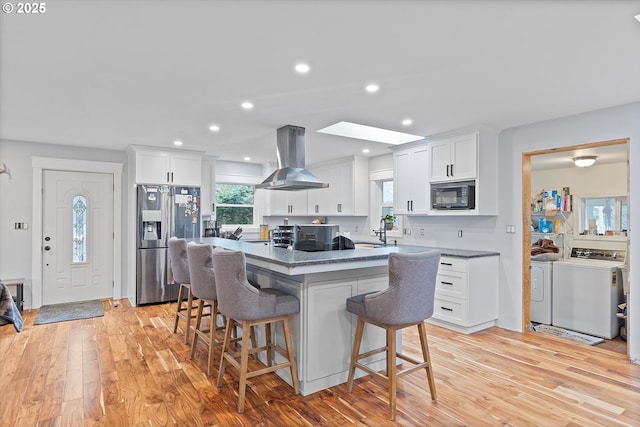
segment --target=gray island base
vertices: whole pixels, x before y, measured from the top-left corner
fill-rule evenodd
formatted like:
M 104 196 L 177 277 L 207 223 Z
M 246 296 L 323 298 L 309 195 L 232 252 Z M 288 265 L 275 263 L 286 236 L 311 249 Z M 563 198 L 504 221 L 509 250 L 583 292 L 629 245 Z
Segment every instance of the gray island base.
M 293 251 L 263 243 L 255 243 L 216 238 L 203 238 L 192 240 L 246 253 L 248 279 L 265 288 L 278 288 L 300 299 L 300 313 L 292 319 L 291 330 L 297 364 L 297 370 L 301 395 L 307 395 L 346 382 L 357 318 L 346 311 L 346 299 L 354 295 L 384 289 L 388 284 L 388 254 L 394 252 L 421 252 L 432 248 L 412 246 L 390 246 L 379 248 L 361 247 L 351 250 L 314 252 Z M 443 278 L 436 293 L 433 323 L 468 333 L 494 325 L 497 318 L 497 285 L 498 253 L 449 249 L 439 249 L 443 255 L 438 277 Z M 482 266 L 482 282 L 480 310 L 469 310 L 472 293 L 466 289 L 474 262 Z M 361 352 L 385 346 L 385 330 L 368 324 L 364 333 Z M 374 369 L 385 370 L 385 354 L 376 354 L 368 361 Z M 281 370 L 276 373 L 291 385 L 291 380 L 288 370 Z M 278 344 L 283 345 L 282 331 L 277 329 L 275 339 Z M 397 334 L 397 346 L 401 349 L 401 333 Z M 257 331 L 258 340 L 262 341 L 264 331 Z M 494 282 L 489 288 L 483 284 L 488 282 Z M 364 375 L 359 370 L 356 375 Z

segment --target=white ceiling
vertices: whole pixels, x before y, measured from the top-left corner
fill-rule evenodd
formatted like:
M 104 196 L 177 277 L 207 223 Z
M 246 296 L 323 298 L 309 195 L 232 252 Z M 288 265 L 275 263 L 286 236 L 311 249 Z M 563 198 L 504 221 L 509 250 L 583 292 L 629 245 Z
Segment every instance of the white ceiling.
M 170 147 L 175 139 L 183 140 L 185 149 L 201 150 L 226 160 L 274 161 L 276 128 L 289 124 L 307 128 L 307 164 L 371 149 L 370 155 L 389 153 L 387 145 L 320 134 L 314 131 L 343 120 L 427 136 L 480 123 L 499 129 L 640 101 L 640 23 L 633 17 L 640 12 L 639 1 L 364 1 L 139 1 L 48 0 L 43 15 L 0 14 L 0 139 L 119 149 L 135 144 Z M 309 75 L 298 76 L 292 68 L 300 60 L 312 66 Z M 364 93 L 365 84 L 376 81 L 382 89 L 375 95 Z M 250 113 L 239 108 L 243 100 L 251 100 L 256 106 Z M 207 128 L 215 122 L 222 130 L 214 135 Z M 399 122 L 409 116 L 414 125 L 404 128 Z

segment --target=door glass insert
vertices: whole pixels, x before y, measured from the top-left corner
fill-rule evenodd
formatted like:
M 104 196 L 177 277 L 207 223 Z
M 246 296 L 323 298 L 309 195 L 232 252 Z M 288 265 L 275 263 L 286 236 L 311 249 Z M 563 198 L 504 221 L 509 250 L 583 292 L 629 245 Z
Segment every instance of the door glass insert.
M 81 195 L 75 195 L 72 201 L 72 230 L 73 234 L 72 239 L 73 244 L 72 245 L 72 262 L 77 263 L 87 261 L 87 209 L 87 200 L 85 196 Z

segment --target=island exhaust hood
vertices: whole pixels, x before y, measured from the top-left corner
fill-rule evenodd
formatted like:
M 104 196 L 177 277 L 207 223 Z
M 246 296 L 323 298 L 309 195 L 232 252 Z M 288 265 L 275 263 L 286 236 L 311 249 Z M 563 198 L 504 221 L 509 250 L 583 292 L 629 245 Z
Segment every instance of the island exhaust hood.
M 258 188 L 290 191 L 322 188 L 326 188 L 330 185 L 321 181 L 305 168 L 305 128 L 296 126 L 288 125 L 277 129 L 277 157 L 278 169 L 274 172 L 260 184 L 255 186 Z

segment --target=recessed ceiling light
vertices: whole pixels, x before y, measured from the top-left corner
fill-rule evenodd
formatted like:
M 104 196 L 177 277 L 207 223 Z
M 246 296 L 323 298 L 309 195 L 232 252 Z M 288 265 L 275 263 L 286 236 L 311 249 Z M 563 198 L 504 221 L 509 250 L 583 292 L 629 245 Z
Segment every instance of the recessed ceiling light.
M 241 104 L 242 108 L 246 110 L 250 110 L 253 109 L 254 105 L 250 102 L 246 101 Z
M 217 125 L 210 125 L 209 128 L 209 130 L 213 132 L 217 132 L 220 131 L 220 127 Z
M 295 71 L 301 74 L 304 74 L 309 72 L 310 70 L 310 68 L 308 64 L 304 63 L 300 63 L 295 65 Z
M 244 156 L 244 161 L 249 161 L 252 159 L 250 157 L 246 156 L 245 158 Z
M 371 83 L 373 84 L 368 84 L 365 88 L 366 91 L 370 93 L 374 93 L 379 91 L 379 85 L 375 84 Z
M 380 128 L 342 121 L 319 130 L 317 132 L 360 139 L 396 145 L 422 139 L 425 137 Z
M 413 123 L 411 119 L 407 118 L 403 120 L 402 121 L 402 125 L 407 126 L 411 125 Z
M 367 148 L 366 148 L 362 150 L 363 154 L 364 152 L 365 154 L 370 152 L 371 151 Z
M 183 144 L 183 142 L 179 140 L 176 140 L 172 143 L 174 143 L 174 145 L 178 146 L 182 146 Z

